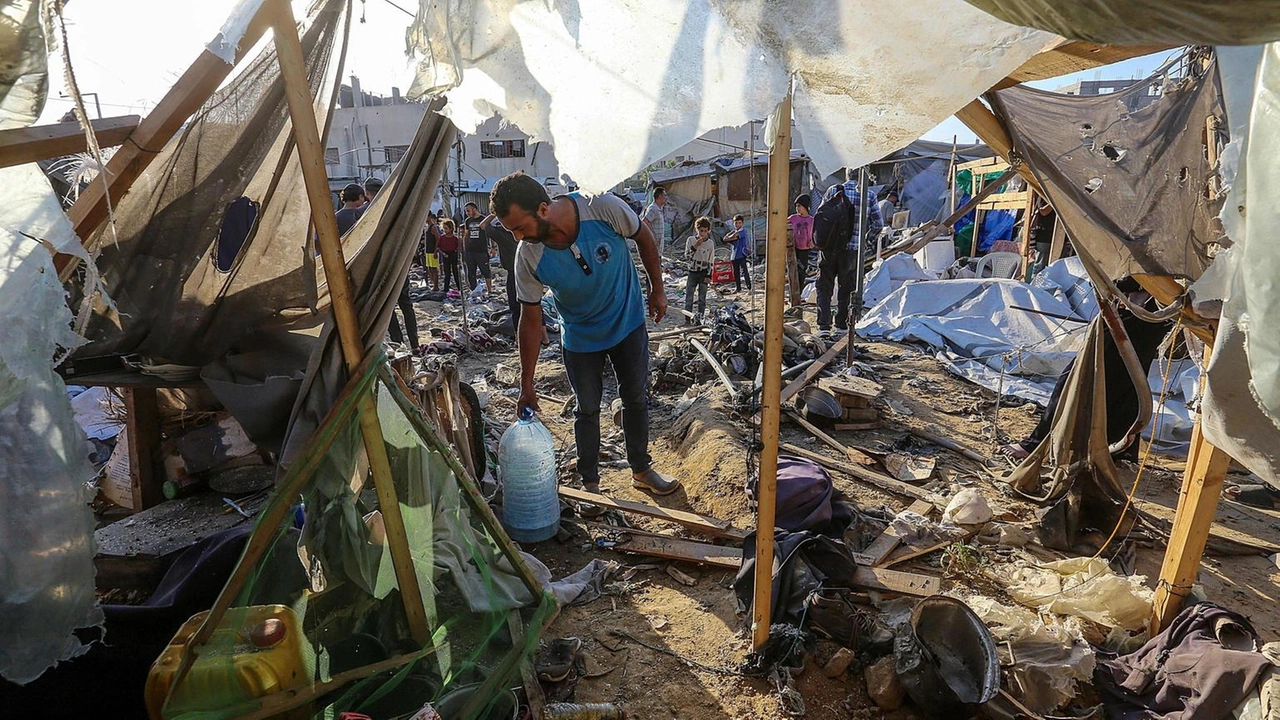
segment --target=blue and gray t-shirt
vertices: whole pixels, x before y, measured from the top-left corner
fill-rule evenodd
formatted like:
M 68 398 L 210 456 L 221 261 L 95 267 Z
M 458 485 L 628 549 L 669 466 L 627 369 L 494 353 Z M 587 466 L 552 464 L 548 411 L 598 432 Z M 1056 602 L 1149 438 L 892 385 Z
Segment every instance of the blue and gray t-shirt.
M 565 349 L 574 352 L 597 352 L 613 347 L 646 321 L 645 307 L 638 273 L 631 259 L 626 239 L 639 231 L 639 218 L 625 202 L 611 195 L 584 197 L 574 193 L 566 196 L 573 201 L 578 220 L 578 233 L 571 248 L 557 250 L 539 243 L 519 242 L 516 259 L 517 296 L 521 303 L 538 304 L 549 286 L 562 320 L 562 344 Z

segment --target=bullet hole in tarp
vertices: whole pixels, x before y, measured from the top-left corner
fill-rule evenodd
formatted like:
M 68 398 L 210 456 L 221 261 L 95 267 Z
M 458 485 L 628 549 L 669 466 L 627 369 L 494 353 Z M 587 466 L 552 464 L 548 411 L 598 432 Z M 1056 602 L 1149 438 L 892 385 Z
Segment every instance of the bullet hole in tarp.
M 1103 146 L 1102 151 L 1104 155 L 1113 162 L 1118 162 L 1124 158 L 1128 151 L 1117 147 L 1110 143 L 1108 143 Z
M 1190 175 L 1189 168 L 1184 167 L 1179 170 L 1177 178 L 1178 184 L 1181 186 L 1185 186 L 1189 179 Z
M 1087 193 L 1091 194 L 1097 191 L 1102 186 L 1103 182 L 1102 178 L 1098 177 L 1093 177 L 1085 184 L 1084 188 Z

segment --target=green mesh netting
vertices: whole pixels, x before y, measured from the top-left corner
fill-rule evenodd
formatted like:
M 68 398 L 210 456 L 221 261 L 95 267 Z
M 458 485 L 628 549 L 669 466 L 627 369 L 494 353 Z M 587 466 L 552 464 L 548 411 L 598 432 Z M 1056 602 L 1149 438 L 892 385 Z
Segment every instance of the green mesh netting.
M 176 675 L 154 670 L 147 694 L 165 720 L 213 720 L 238 717 L 332 718 L 348 710 L 382 720 L 408 717 L 430 702 L 444 720 L 514 717 L 520 663 L 529 658 L 555 610 L 555 600 L 546 592 L 534 597 L 503 553 L 502 541 L 489 531 L 463 487 L 463 471 L 447 446 L 394 384 L 384 359 L 355 379 L 314 437 L 307 452 L 295 462 L 262 512 L 246 554 L 260 541 L 266 548 L 206 643 L 198 647 L 188 670 L 170 687 L 158 679 Z M 376 407 L 431 637 L 424 647 L 412 639 L 397 582 L 360 427 L 360 404 L 371 400 Z M 156 665 L 173 671 L 182 664 L 183 644 L 204 620 L 205 613 L 189 621 Z M 297 529 L 297 504 L 302 503 L 306 524 Z

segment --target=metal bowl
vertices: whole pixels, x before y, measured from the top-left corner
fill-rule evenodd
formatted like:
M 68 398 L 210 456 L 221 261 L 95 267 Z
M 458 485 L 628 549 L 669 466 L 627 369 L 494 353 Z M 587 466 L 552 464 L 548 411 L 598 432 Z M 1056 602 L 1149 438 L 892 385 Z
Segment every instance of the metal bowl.
M 805 419 L 817 425 L 824 426 L 834 424 L 842 415 L 843 410 L 837 398 L 830 392 L 815 386 L 810 386 L 804 390 L 797 401 L 797 408 Z

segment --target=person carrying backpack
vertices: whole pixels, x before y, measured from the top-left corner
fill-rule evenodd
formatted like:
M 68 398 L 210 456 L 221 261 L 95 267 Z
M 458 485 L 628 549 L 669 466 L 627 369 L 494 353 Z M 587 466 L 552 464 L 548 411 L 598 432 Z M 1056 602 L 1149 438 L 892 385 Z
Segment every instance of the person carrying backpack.
M 832 296 L 837 287 L 836 297 L 835 328 L 840 334 L 848 331 L 850 301 L 854 287 L 863 269 L 857 266 L 857 242 L 877 237 L 884 225 L 876 204 L 869 199 L 863 212 L 859 212 L 862 198 L 858 185 L 850 169 L 846 183 L 832 187 L 814 217 L 813 236 L 814 244 L 820 249 L 819 276 L 816 288 L 818 305 L 818 327 L 823 332 L 831 331 L 832 315 Z

